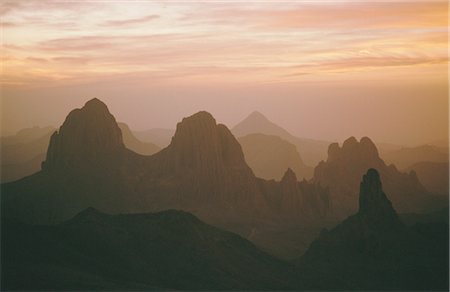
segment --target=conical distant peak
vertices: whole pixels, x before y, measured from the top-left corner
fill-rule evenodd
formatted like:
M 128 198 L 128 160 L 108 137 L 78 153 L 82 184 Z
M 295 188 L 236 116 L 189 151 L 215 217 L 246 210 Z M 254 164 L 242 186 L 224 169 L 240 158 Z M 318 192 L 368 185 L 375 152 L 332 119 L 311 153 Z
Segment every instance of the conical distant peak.
M 268 121 L 267 117 L 260 112 L 258 111 L 253 111 L 248 117 L 248 119 L 255 120 L 261 120 Z

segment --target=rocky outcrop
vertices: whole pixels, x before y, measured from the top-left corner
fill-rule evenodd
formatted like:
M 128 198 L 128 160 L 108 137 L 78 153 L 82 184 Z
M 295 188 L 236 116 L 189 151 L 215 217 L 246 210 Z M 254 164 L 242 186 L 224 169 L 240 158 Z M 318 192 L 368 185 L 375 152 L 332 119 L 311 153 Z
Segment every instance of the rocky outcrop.
M 106 168 L 123 154 L 125 147 L 122 140 L 122 135 L 114 117 L 110 114 L 106 105 L 98 99 L 94 98 L 86 103 L 83 108 L 74 110 L 70 112 L 60 129 L 51 136 L 51 137 L 46 159 L 41 168 L 46 171 L 88 171 L 93 169 Z
M 387 166 L 381 158 L 375 145 L 368 137 L 364 137 L 358 142 L 353 136 L 345 141 L 341 147 L 336 143 L 330 145 L 328 151 L 328 159 L 319 163 L 314 172 L 313 182 L 318 183 L 329 188 L 333 203 L 333 208 L 338 216 L 344 217 L 357 211 L 358 203 L 359 179 L 369 168 L 374 168 L 378 170 L 383 181 L 385 181 L 385 188 L 391 194 L 391 198 L 396 209 L 402 212 L 416 212 L 421 210 L 421 200 L 427 196 L 427 192 L 414 175 L 413 173 L 408 174 L 399 172 L 395 166 Z
M 382 185 L 378 171 L 374 169 L 369 169 L 363 177 L 363 179 L 360 185 L 359 206 L 358 215 L 370 226 L 387 229 L 392 228 L 396 228 L 403 225 L 400 221 L 396 212 L 382 189 Z
M 341 286 L 334 286 L 338 290 L 402 290 L 406 291 L 415 290 L 440 290 L 448 286 L 448 225 L 438 223 L 429 225 L 430 232 L 424 232 L 416 227 L 410 229 L 402 223 L 388 198 L 383 190 L 379 172 L 374 169 L 369 169 L 360 183 L 359 204 L 359 211 L 330 230 L 324 229 L 316 240 L 312 243 L 307 251 L 297 262 L 303 269 L 313 271 L 312 278 L 319 270 L 322 274 L 317 278 L 336 277 L 342 281 Z

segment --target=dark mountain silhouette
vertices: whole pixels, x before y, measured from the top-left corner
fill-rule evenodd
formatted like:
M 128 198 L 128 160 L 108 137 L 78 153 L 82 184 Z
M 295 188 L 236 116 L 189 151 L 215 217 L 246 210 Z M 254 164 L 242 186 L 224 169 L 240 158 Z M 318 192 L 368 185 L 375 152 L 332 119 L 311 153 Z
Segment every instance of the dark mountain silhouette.
M 336 285 L 335 289 L 369 290 L 441 290 L 448 289 L 448 224 L 422 224 L 409 228 L 403 224 L 382 189 L 380 174 L 374 169 L 369 169 L 360 184 L 359 205 L 359 210 L 355 215 L 351 216 L 330 231 L 324 230 L 317 240 L 313 242 L 307 252 L 299 261 L 299 265 L 310 271 L 317 270 L 340 278 L 344 284 L 343 288 Z
M 174 129 L 155 128 L 143 131 L 135 131 L 134 134 L 137 138 L 144 142 L 152 143 L 157 145 L 162 148 L 167 147 L 170 143 L 175 131 Z
M 406 171 L 414 171 L 417 175 L 420 181 L 427 189 L 435 194 L 443 196 L 448 196 L 449 192 L 449 162 L 418 162 L 407 168 Z
M 404 147 L 398 150 L 382 153 L 382 157 L 387 163 L 396 165 L 400 169 L 404 169 L 408 168 L 414 164 L 421 162 L 449 162 L 449 151 L 448 147 L 441 147 L 430 145 L 423 145 L 416 147 Z
M 281 138 L 295 145 L 296 145 L 298 152 L 306 165 L 313 166 L 326 157 L 326 150 L 330 142 L 301 138 L 294 136 L 284 129 L 267 119 L 264 115 L 259 112 L 255 111 L 234 127 L 232 129 L 233 134 L 237 137 L 247 136 L 246 135 L 258 133 L 262 134 L 279 136 Z
M 319 163 L 315 169 L 313 181 L 329 188 L 331 193 L 334 211 L 345 216 L 357 211 L 359 179 L 368 168 L 376 168 L 379 172 L 383 181 L 387 192 L 391 194 L 391 199 L 396 209 L 403 213 L 408 213 L 420 211 L 425 211 L 423 201 L 434 199 L 428 193 L 426 189 L 421 185 L 414 172 L 406 173 L 400 173 L 394 165 L 387 166 L 379 156 L 378 151 L 374 143 L 368 137 L 364 137 L 358 142 L 353 136 L 345 141 L 341 148 L 336 142 L 330 145 L 328 151 L 328 159 Z
M 55 129 L 51 127 L 42 128 L 38 127 L 20 130 L 16 135 L 4 137 L 0 138 L 1 160 L 1 182 L 6 182 L 13 181 L 34 173 L 40 170 L 41 163 L 45 158 L 45 156 L 51 135 Z
M 82 108 L 71 112 L 57 133 L 53 134 L 42 170 L 34 175 L 13 183 L 2 185 L 2 211 L 6 216 L 32 223 L 55 223 L 63 221 L 90 206 L 109 213 L 128 213 L 158 211 L 174 208 L 190 211 L 208 222 L 223 226 L 244 234 L 257 225 L 269 222 L 280 224 L 296 224 L 285 218 L 298 218 L 301 213 L 308 221 L 326 215 L 329 203 L 327 190 L 306 182 L 291 182 L 293 188 L 298 188 L 297 196 L 302 197 L 302 205 L 297 209 L 285 210 L 282 203 L 290 193 L 285 192 L 286 184 L 256 178 L 246 162 L 240 145 L 225 125 L 217 124 L 208 112 L 200 112 L 179 122 L 170 146 L 151 156 L 142 156 L 127 149 L 122 140 L 122 134 L 114 118 L 102 102 L 94 98 Z
M 313 168 L 305 165 L 298 153 L 295 145 L 282 139 L 278 136 L 259 134 L 251 134 L 239 138 L 238 140 L 241 146 L 245 156 L 245 160 L 252 169 L 257 177 L 268 179 L 280 180 L 287 168 L 291 168 L 296 173 L 297 177 L 302 178 L 311 179 L 313 172 Z
M 138 140 L 130 129 L 128 125 L 124 123 L 118 123 L 119 127 L 120 128 L 122 133 L 123 141 L 127 148 L 139 154 L 144 155 L 151 155 L 161 150 L 162 149 L 158 146 L 152 143 L 148 142 L 143 142 L 140 140 Z
M 39 126 L 27 129 L 23 129 L 13 136 L 1 137 L 2 166 L 1 181 L 6 182 L 14 181 L 37 172 L 41 169 L 41 164 L 46 158 L 46 154 L 50 139 L 55 130 L 51 127 L 40 128 Z M 118 123 L 122 133 L 124 143 L 127 148 L 139 154 L 146 155 L 150 155 L 160 151 L 159 147 L 151 143 L 142 142 L 135 137 L 127 125 L 123 123 Z
M 117 124 L 115 119 L 109 112 L 105 104 L 98 99 L 94 98 L 86 103 L 82 109 L 76 109 L 70 112 L 59 131 L 54 133 L 51 138 L 46 159 L 42 166 L 43 170 L 54 171 L 95 171 L 99 168 L 109 167 L 114 165 L 123 155 L 125 147 L 123 142 L 121 130 Z
M 295 274 L 293 266 L 276 259 L 257 249 L 253 244 L 237 235 L 206 224 L 190 214 L 182 211 L 170 210 L 158 213 L 111 215 L 89 208 L 64 223 L 54 226 L 33 226 L 11 221 L 2 221 L 2 290 L 167 290 L 287 290 L 301 287 L 303 279 Z

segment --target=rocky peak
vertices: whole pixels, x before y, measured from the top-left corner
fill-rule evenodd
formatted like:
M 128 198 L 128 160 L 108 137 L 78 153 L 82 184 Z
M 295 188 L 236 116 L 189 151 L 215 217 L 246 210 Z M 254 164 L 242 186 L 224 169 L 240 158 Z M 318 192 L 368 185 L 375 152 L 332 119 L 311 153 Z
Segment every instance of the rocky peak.
M 282 184 L 297 184 L 297 179 L 296 175 L 292 169 L 290 168 L 288 168 L 282 178 L 281 181 Z
M 355 137 L 351 137 L 344 141 L 341 148 L 338 143 L 333 143 L 329 145 L 328 152 L 328 162 L 334 161 L 340 158 L 353 157 L 364 159 L 365 161 L 369 161 L 380 160 L 377 148 L 370 138 L 364 137 L 358 142 Z
M 333 161 L 338 158 L 340 154 L 341 148 L 340 148 L 338 143 L 333 143 L 329 145 L 328 150 L 328 161 Z
M 206 173 L 212 173 L 216 172 L 216 174 L 223 172 L 224 168 L 235 168 L 233 169 L 244 168 L 249 169 L 245 162 L 244 155 L 242 151 L 241 146 L 225 125 L 217 124 L 211 113 L 202 111 L 183 119 L 178 125 L 174 136 L 168 150 L 178 168 L 187 168 L 199 170 Z
M 381 226 L 391 228 L 388 226 L 397 226 L 402 225 L 395 210 L 392 205 L 392 204 L 383 191 L 380 176 L 376 169 L 370 168 L 363 177 L 363 179 L 360 185 L 359 206 L 359 210 L 358 214 L 372 226 Z
M 252 120 L 256 122 L 260 121 L 264 121 L 265 122 L 269 120 L 263 115 L 263 114 L 258 111 L 253 111 L 247 118 L 248 120 Z
M 76 109 L 70 112 L 60 129 L 52 135 L 47 153 L 47 157 L 42 166 L 44 170 L 51 170 L 60 168 L 65 170 L 90 167 L 97 165 L 103 164 L 117 156 L 124 148 L 121 131 L 118 126 L 114 117 L 110 113 L 106 105 L 98 99 L 94 98 L 86 103 L 81 109 Z

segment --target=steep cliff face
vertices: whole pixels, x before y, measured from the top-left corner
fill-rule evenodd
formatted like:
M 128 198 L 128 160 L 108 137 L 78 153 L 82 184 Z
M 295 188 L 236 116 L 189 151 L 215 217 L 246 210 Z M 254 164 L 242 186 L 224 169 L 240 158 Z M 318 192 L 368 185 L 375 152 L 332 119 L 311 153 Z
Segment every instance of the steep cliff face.
M 92 99 L 85 104 L 83 108 L 73 110 L 67 117 L 60 129 L 51 136 L 51 137 L 46 159 L 41 168 L 46 171 L 70 171 L 74 170 L 83 171 L 87 171 L 109 166 L 123 154 L 125 147 L 123 143 L 121 131 L 116 122 L 115 118 L 110 114 L 106 105 L 98 99 Z
M 252 171 L 247 165 L 240 145 L 225 125 L 217 124 L 212 115 L 206 112 L 200 112 L 182 120 L 178 125 L 174 136 L 169 146 L 153 156 L 148 162 L 141 187 L 143 191 L 156 188 L 159 197 L 169 197 L 162 193 L 169 191 L 171 197 L 182 207 L 199 212 L 208 213 L 203 216 L 219 216 L 216 212 L 217 208 L 231 216 L 259 217 L 270 216 L 271 210 L 258 188 L 257 181 Z
M 416 212 L 420 210 L 420 200 L 426 196 L 427 192 L 413 173 L 408 174 L 399 172 L 394 165 L 387 166 L 379 156 L 378 151 L 374 143 L 368 137 L 364 137 L 358 142 L 353 136 L 345 141 L 341 148 L 336 142 L 330 145 L 328 151 L 328 159 L 319 163 L 314 172 L 313 181 L 327 187 L 329 187 L 333 203 L 333 209 L 342 216 L 346 216 L 356 211 L 358 206 L 358 201 L 359 179 L 369 168 L 376 168 L 379 172 L 381 177 L 385 183 L 386 190 L 391 194 L 391 198 L 395 207 L 401 212 Z
M 401 228 L 403 225 L 398 216 L 391 203 L 383 191 L 380 176 L 377 170 L 372 168 L 367 171 L 360 185 L 359 206 L 359 210 L 358 215 L 370 226 L 374 228 L 383 228 L 384 230 Z

